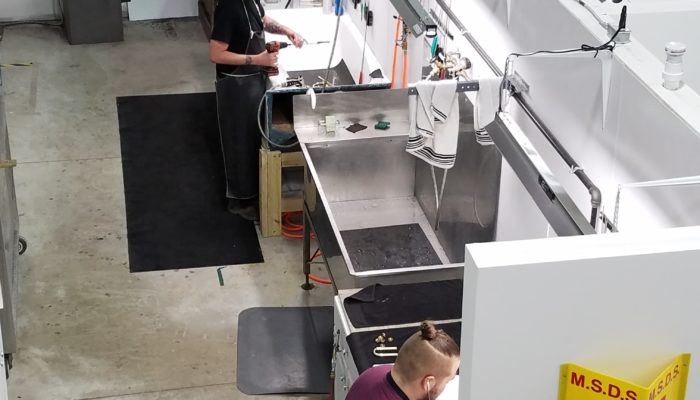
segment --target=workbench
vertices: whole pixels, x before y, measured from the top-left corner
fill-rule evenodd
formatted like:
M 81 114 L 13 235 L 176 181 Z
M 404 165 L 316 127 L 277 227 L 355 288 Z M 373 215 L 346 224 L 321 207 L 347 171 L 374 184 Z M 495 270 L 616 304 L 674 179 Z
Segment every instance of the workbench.
M 437 230 L 437 204 L 430 167 L 405 151 L 409 125 L 408 90 L 377 90 L 317 95 L 317 109 L 312 110 L 307 96 L 295 96 L 295 128 L 307 164 L 304 185 L 304 272 L 309 274 L 311 258 L 310 235 L 315 233 L 322 258 L 317 260 L 325 265 L 336 290 L 361 288 L 375 283 L 393 284 L 461 278 L 465 243 L 494 241 L 500 183 L 501 155 L 494 146 L 481 146 L 474 140 L 472 108 L 465 97 L 461 97 L 460 130 L 457 162 L 447 176 L 444 201 Z M 335 134 L 329 135 L 317 122 L 332 114 L 338 122 Z M 387 130 L 375 129 L 377 121 L 390 121 L 392 126 Z M 353 133 L 346 129 L 354 123 L 365 125 L 366 129 Z M 309 281 L 303 287 L 310 290 Z
M 302 9 L 270 10 L 266 13 L 280 23 L 297 29 L 310 43 L 299 49 L 290 47 L 279 52 L 280 75 L 271 79 L 272 87 L 266 94 L 263 130 L 276 144 L 270 143 L 264 138 L 260 151 L 259 175 L 260 181 L 260 224 L 262 237 L 277 236 L 282 233 L 282 212 L 301 212 L 303 201 L 300 190 L 296 193 L 283 193 L 282 187 L 285 170 L 301 169 L 306 165 L 300 147 L 293 145 L 297 141 L 294 126 L 293 97 L 305 95 L 309 87 L 316 85 L 315 93 L 345 91 L 386 89 L 390 84 L 369 46 L 365 50 L 364 63 L 361 56 L 364 45 L 362 35 L 348 17 L 342 17 L 338 26 L 338 38 L 329 72 L 327 68 L 332 50 L 332 42 L 337 20 L 334 15 L 324 15 L 319 7 Z M 287 77 L 295 79 L 302 78 L 303 86 L 284 87 Z M 287 37 L 267 33 L 266 41 L 288 41 Z M 356 80 L 363 67 L 368 81 L 360 86 Z M 328 84 L 325 89 L 317 85 L 327 76 Z M 299 21 L 313 20 L 314 24 L 299 26 Z M 374 77 L 369 79 L 370 71 Z
M 281 217 L 284 212 L 301 212 L 303 208 L 303 200 L 301 190 L 297 193 L 285 194 L 282 190 L 284 169 L 303 168 L 306 164 L 303 154 L 299 145 L 291 147 L 280 147 L 263 140 L 260 152 L 259 174 L 260 190 L 260 223 L 262 237 L 279 236 L 282 232 Z M 305 96 L 308 88 L 277 88 L 270 90 L 266 93 L 265 128 L 268 135 L 273 139 L 272 131 L 276 132 L 278 137 L 287 137 L 293 142 L 297 141 L 297 135 L 293 128 L 294 121 L 292 108 L 294 96 Z M 325 89 L 326 94 L 341 91 L 348 92 L 362 90 L 377 90 L 389 88 L 387 83 L 356 85 L 347 71 L 345 64 L 341 62 L 333 71 L 332 75 L 339 84 Z M 301 71 L 299 72 L 290 72 L 289 76 L 305 76 L 310 79 L 321 71 Z M 320 94 L 322 89 L 318 88 L 314 91 Z M 304 183 L 298 181 L 299 187 Z

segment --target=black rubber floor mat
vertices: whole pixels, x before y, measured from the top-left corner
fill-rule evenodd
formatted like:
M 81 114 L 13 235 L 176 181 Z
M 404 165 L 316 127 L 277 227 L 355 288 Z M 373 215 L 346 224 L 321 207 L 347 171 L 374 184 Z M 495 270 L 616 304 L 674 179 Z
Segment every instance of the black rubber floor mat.
M 419 224 L 400 225 L 354 230 L 342 231 L 341 234 L 354 268 L 357 272 L 423 266 L 441 265 L 442 263 Z
M 226 212 L 224 168 L 219 138 L 215 95 L 211 93 L 195 94 L 123 97 L 117 98 L 124 178 L 130 271 L 137 272 L 170 269 L 255 263 L 262 262 L 263 258 L 254 224 Z
M 333 338 L 333 307 L 283 307 L 281 308 L 250 308 L 240 313 L 238 321 L 237 366 L 237 385 L 240 391 L 248 395 L 301 393 L 308 394 L 328 394 L 331 388 L 330 378 Z

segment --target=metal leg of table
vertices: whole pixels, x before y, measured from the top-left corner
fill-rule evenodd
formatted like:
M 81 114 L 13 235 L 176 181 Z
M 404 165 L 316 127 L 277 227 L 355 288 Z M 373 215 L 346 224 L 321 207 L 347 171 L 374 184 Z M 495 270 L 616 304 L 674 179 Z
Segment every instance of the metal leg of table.
M 300 286 L 304 290 L 310 290 L 314 288 L 314 286 L 310 281 L 309 275 L 311 274 L 311 260 L 310 248 L 311 234 L 310 223 L 307 215 L 305 209 L 302 213 L 303 217 L 303 272 L 305 276 L 305 282 Z

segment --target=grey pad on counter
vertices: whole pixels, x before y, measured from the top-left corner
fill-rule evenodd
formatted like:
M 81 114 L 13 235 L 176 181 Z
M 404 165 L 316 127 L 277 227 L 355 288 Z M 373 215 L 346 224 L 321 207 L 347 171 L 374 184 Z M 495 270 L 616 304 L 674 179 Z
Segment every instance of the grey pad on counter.
M 266 307 L 246 309 L 239 314 L 238 327 L 237 360 L 237 385 L 240 391 L 249 395 L 303 393 L 314 394 L 330 394 L 331 385 L 330 376 L 333 341 L 333 307 Z
M 345 129 L 352 133 L 356 133 L 360 131 L 364 130 L 368 127 L 366 126 L 358 123 L 354 123 Z

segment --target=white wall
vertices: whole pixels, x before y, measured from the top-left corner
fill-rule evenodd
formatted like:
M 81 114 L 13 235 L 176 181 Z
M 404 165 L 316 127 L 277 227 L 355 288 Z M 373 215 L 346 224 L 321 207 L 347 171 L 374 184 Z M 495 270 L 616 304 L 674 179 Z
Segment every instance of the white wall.
M 389 80 L 391 79 L 396 21 L 393 17 L 399 15 L 388 0 L 375 0 L 370 2 L 370 8 L 374 14 L 374 25 L 367 28 L 367 44 L 374 52 Z M 409 49 L 408 82 L 414 82 L 420 78 L 422 65 L 427 64 L 426 60 L 427 54 L 425 45 L 422 38 L 416 39 L 411 35 L 409 41 Z M 364 36 L 365 22 L 361 20 L 361 5 L 355 10 L 349 1 L 347 13 Z M 396 77 L 397 87 L 401 87 L 403 64 L 403 53 L 400 47 L 397 54 Z
M 634 29 L 634 38 L 640 40 L 660 61 L 665 62 L 666 58 L 665 45 L 671 41 L 683 42 L 689 45 L 688 51 L 684 57 L 685 76 L 684 81 L 700 94 L 700 41 L 700 28 L 696 25 L 700 18 L 700 4 L 694 4 L 695 9 L 681 12 L 652 12 L 632 14 L 629 19 L 630 26 Z
M 510 166 L 505 159 L 502 164 L 500 198 L 498 209 L 496 229 L 496 241 L 523 240 L 557 236 L 549 226 L 545 217 L 540 211 L 536 204 L 520 181 L 515 172 Z
M 516 69 L 532 87 L 527 97 L 535 110 L 603 192 L 604 207 L 611 218 L 614 212 L 617 185 L 624 183 L 696 175 L 700 169 L 700 160 L 693 156 L 700 151 L 700 139 L 697 133 L 651 91 L 648 86 L 659 82 L 643 82 L 620 59 L 636 49 L 621 46 L 612 58 L 604 56 L 525 58 L 517 60 Z M 512 2 L 510 24 L 502 13 L 490 13 L 496 4 L 505 4 L 507 0 L 470 0 L 460 3 L 459 11 L 465 22 L 495 60 L 503 60 L 507 52 L 578 47 L 582 43 L 595 44 L 601 41 L 581 25 L 575 16 L 557 0 L 534 0 L 530 2 Z M 678 189 L 624 190 L 620 209 L 620 229 L 628 231 L 664 227 L 700 225 L 700 186 Z M 585 213 L 590 209 L 588 193 L 539 133 L 529 127 L 524 117 L 519 122 L 560 181 Z
M 700 297 L 697 284 L 700 279 L 700 226 L 644 233 L 597 235 L 512 242 L 499 242 L 468 245 L 465 260 L 465 289 L 463 302 L 460 381 L 460 400 L 518 399 L 523 400 L 557 399 L 561 364 L 574 363 L 646 386 L 677 354 L 689 352 L 696 356 L 700 351 L 700 320 L 696 317 Z M 697 399 L 700 395 L 700 369 L 691 366 L 686 399 Z
M 280 9 L 267 10 L 266 14 L 278 22 L 295 30 L 311 43 L 322 41 L 331 41 L 333 37 L 337 20 L 333 14 L 323 14 L 321 8 L 297 8 L 284 10 Z M 331 65 L 335 66 L 343 59 L 349 71 L 356 80 L 359 78 L 361 67 L 363 40 L 362 34 L 347 16 L 343 16 L 339 27 L 338 40 Z M 280 52 L 279 64 L 282 69 L 288 71 L 319 70 L 326 68 L 332 47 L 330 43 L 306 45 L 302 49 L 287 48 Z M 365 74 L 369 75 L 369 73 L 382 67 L 369 46 L 365 53 Z M 289 41 L 285 36 L 266 33 L 266 41 Z M 366 76 L 365 83 L 368 83 L 370 78 Z
M 0 0 L 0 20 L 19 20 L 42 19 L 52 19 L 57 18 L 60 13 L 56 0 Z

